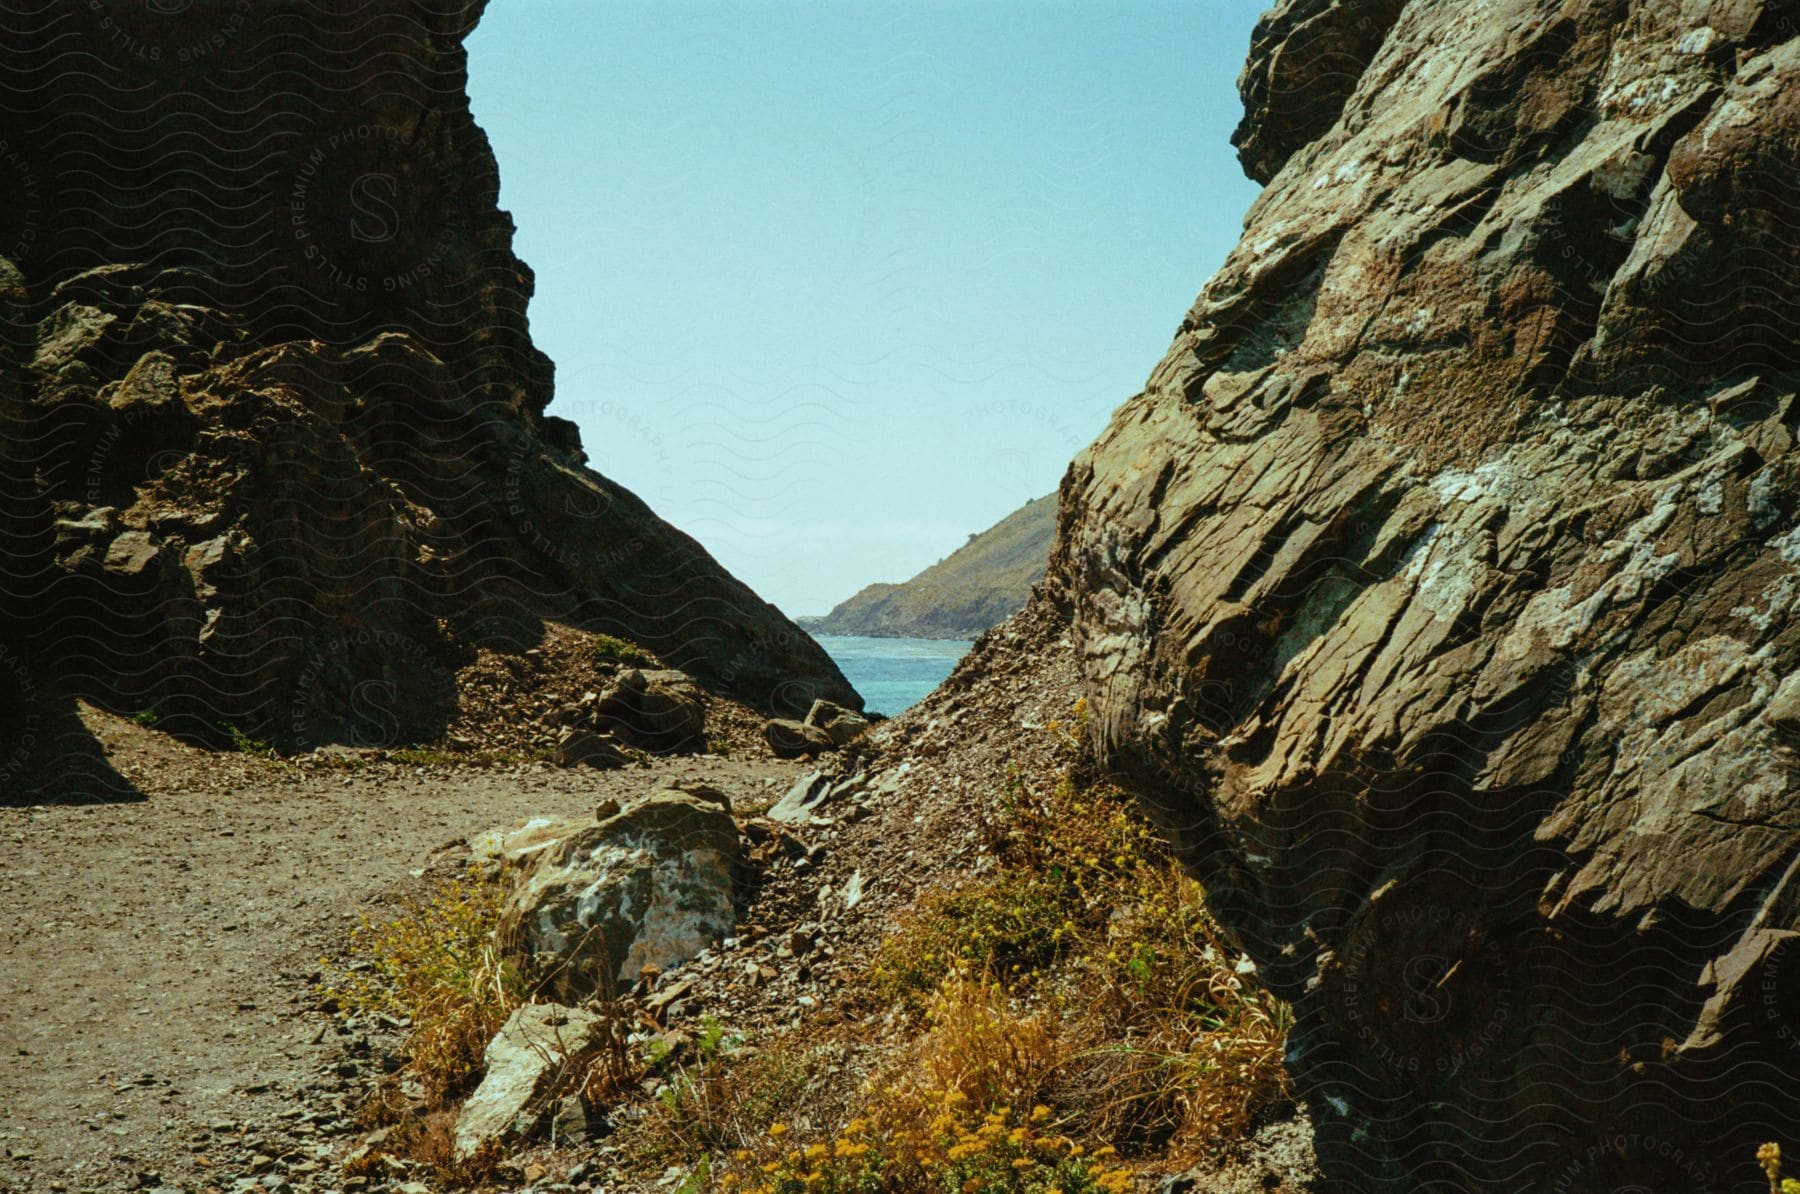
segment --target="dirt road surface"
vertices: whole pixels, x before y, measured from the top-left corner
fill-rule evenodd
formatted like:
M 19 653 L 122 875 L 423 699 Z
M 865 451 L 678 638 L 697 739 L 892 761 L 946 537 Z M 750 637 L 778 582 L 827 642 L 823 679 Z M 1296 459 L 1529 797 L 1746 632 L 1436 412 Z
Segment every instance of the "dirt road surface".
M 0 809 L 0 1191 L 223 1190 L 299 1150 L 304 1159 L 280 1165 L 288 1176 L 313 1170 L 327 1190 L 335 1139 L 350 1131 L 351 1088 L 333 1069 L 342 1051 L 310 990 L 320 957 L 353 921 L 360 907 L 407 877 L 436 847 L 530 815 L 582 816 L 602 798 L 646 791 L 670 776 L 705 778 L 743 802 L 778 795 L 801 769 L 797 764 L 700 756 L 607 773 L 529 765 L 501 770 L 373 764 L 345 772 L 193 750 L 127 720 L 84 709 L 83 719 L 142 799 Z

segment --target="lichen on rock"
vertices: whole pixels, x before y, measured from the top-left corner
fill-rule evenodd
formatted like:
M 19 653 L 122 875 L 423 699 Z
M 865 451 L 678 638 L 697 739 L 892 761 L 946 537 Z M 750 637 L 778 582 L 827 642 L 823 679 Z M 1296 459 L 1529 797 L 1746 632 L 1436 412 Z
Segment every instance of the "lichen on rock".
M 1800 302 L 1787 282 L 1800 270 L 1800 38 L 1775 3 L 1405 4 L 1289 0 L 1260 23 L 1246 77 L 1245 163 L 1268 186 L 1161 363 L 1066 477 L 1051 588 L 1071 611 L 1099 750 L 1166 825 L 1217 907 L 1297 1014 L 1288 1059 L 1314 1110 L 1322 1165 L 1354 1189 L 1728 1187 L 1762 1138 L 1800 1114 L 1800 996 L 1776 958 L 1800 918 L 1800 801 L 1786 689 L 1800 662 L 1796 623 Z

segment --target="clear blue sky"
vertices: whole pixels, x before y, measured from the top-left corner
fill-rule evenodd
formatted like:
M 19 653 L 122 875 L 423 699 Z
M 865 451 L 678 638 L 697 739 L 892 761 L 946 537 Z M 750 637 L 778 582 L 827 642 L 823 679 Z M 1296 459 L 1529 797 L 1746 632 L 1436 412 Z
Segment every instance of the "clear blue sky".
M 1241 112 L 1234 86 L 1262 0 L 1183 0 L 1173 3 L 685 3 L 680 0 L 495 0 L 470 44 L 474 111 L 494 142 L 520 254 L 537 272 L 533 338 L 558 364 L 554 411 L 579 423 L 594 467 L 631 488 L 789 615 L 820 613 L 868 582 L 903 580 L 1060 480 L 1067 462 L 1141 385 L 1200 288 L 1236 239 L 1255 187 L 1242 176 L 1227 139 Z

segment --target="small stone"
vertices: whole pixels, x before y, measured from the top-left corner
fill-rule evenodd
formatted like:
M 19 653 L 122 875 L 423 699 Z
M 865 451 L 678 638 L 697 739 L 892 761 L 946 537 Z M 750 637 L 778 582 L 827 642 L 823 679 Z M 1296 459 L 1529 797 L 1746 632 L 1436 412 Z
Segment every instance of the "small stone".
M 628 760 L 622 745 L 610 735 L 577 728 L 567 728 L 559 735 L 555 750 L 555 762 L 562 767 L 588 766 L 603 769 L 622 767 Z

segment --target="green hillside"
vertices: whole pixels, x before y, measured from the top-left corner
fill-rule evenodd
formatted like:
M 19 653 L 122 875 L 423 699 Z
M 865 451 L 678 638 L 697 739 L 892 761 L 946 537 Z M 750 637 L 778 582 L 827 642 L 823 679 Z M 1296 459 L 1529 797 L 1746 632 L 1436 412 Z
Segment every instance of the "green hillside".
M 983 533 L 973 535 L 959 550 L 902 584 L 872 583 L 821 618 L 800 618 L 799 624 L 813 633 L 889 637 L 972 638 L 1024 607 L 1031 587 L 1044 575 L 1054 533 L 1057 504 L 1054 494 L 1030 502 Z

